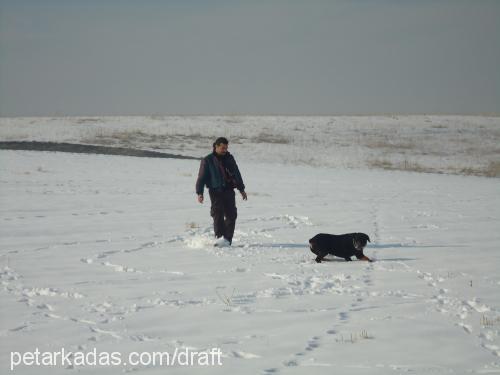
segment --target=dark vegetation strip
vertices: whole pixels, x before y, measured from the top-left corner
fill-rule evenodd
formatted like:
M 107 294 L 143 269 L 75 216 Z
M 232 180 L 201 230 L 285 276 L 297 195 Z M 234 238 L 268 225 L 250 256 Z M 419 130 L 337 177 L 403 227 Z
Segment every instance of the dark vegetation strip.
M 153 151 L 134 149 L 130 148 L 114 147 L 67 143 L 24 141 L 0 141 L 0 149 L 9 150 L 47 151 L 93 154 L 116 155 L 138 157 L 163 158 L 185 159 L 196 160 L 200 160 L 200 158 L 196 157 L 165 153 Z

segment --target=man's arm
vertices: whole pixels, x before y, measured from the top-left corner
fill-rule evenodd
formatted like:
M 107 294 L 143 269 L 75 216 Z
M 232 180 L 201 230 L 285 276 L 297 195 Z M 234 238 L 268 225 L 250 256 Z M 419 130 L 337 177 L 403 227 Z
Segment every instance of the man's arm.
M 203 196 L 205 183 L 206 179 L 206 175 L 208 171 L 206 158 L 201 160 L 200 165 L 198 176 L 196 183 L 196 193 L 198 196 L 198 200 L 201 204 L 203 201 Z
M 234 177 L 236 181 L 236 188 L 243 194 L 245 191 L 245 186 L 240 172 L 236 162 L 233 156 L 231 154 L 231 160 L 233 168 Z M 246 193 L 244 199 L 246 199 Z

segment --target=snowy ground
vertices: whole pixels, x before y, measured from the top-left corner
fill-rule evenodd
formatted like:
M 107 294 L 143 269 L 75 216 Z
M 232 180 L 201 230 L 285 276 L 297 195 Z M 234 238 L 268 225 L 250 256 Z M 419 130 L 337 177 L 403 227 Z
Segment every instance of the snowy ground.
M 233 249 L 214 249 L 211 245 L 209 206 L 196 203 L 194 190 L 198 161 L 20 151 L 0 151 L 0 274 L 2 282 L 0 312 L 1 372 L 9 371 L 11 352 L 71 350 L 127 353 L 221 348 L 223 367 L 174 367 L 146 366 L 96 367 L 17 367 L 14 372 L 25 374 L 118 373 L 133 371 L 149 374 L 311 374 L 399 374 L 403 373 L 434 374 L 500 373 L 500 263 L 499 240 L 500 201 L 498 179 L 479 177 L 319 167 L 249 161 L 239 153 L 241 145 L 230 145 L 248 186 L 249 200 L 237 202 L 239 215 Z M 316 264 L 305 244 L 317 232 L 343 233 L 355 231 L 368 232 L 373 242 L 364 253 L 377 260 L 373 263 L 337 260 Z

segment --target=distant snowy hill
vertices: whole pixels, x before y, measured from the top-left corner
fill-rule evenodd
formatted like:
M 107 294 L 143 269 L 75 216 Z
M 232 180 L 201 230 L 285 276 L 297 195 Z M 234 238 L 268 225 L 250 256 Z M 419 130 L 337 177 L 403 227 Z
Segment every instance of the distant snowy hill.
M 472 116 L 324 116 L 311 117 L 247 116 L 199 116 L 165 117 L 161 116 L 139 117 L 78 117 L 56 118 L 0 118 L 0 141 L 51 141 L 140 148 L 199 157 L 206 154 L 215 138 L 224 135 L 230 139 L 230 148 L 235 148 L 238 157 L 250 161 L 348 168 L 376 168 L 380 169 L 490 176 L 500 176 L 500 117 Z

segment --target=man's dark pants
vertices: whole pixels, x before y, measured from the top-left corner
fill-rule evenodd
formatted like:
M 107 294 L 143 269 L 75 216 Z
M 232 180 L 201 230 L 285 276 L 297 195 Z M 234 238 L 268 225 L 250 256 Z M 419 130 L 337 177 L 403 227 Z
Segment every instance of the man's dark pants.
M 229 190 L 225 190 L 220 192 L 209 189 L 209 193 L 211 201 L 211 215 L 214 221 L 214 230 L 216 238 L 222 237 L 222 236 L 231 242 L 233 237 L 237 215 L 237 209 L 235 203 L 235 193 L 233 189 Z

